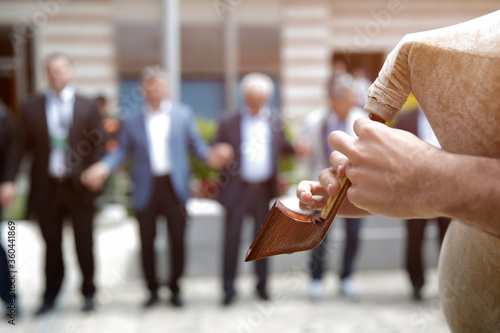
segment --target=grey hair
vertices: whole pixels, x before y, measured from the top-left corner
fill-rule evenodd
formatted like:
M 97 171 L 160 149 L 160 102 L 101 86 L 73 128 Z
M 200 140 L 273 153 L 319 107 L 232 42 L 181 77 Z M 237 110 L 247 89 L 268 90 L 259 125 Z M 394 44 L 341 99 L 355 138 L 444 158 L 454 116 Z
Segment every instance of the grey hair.
M 274 91 L 274 84 L 271 78 L 267 75 L 260 73 L 250 73 L 246 75 L 242 78 L 241 85 L 241 90 L 245 93 L 251 90 L 257 89 L 261 91 L 269 98 L 273 95 Z
M 68 55 L 64 53 L 60 52 L 55 52 L 46 56 L 45 60 L 45 64 L 48 64 L 53 60 L 57 58 L 63 58 L 67 60 L 71 67 L 74 67 L 74 63 L 72 58 Z
M 328 88 L 328 92 L 330 97 L 334 98 L 343 97 L 348 91 L 352 91 L 353 87 L 353 77 L 349 74 L 345 73 L 334 77 L 330 80 Z
M 147 80 L 151 78 L 160 78 L 165 79 L 168 83 L 169 79 L 168 73 L 160 66 L 158 65 L 149 65 L 151 66 L 147 66 L 143 69 L 142 70 L 140 75 L 141 83 L 143 83 Z

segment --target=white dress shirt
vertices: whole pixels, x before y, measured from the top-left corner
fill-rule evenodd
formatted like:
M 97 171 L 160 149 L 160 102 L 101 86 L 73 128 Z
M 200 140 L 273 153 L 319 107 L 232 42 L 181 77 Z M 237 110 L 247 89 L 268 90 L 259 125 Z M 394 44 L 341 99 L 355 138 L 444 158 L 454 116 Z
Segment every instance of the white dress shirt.
M 74 108 L 75 90 L 75 86 L 68 85 L 58 95 L 55 91 L 51 90 L 46 93 L 46 116 L 51 148 L 49 159 L 49 175 L 56 177 L 63 177 L 69 175 L 69 166 L 67 165 L 66 156 L 68 141 L 69 131 L 72 125 Z
M 421 108 L 419 108 L 418 111 L 418 118 L 417 122 L 418 128 L 418 137 L 424 141 L 432 145 L 437 148 L 441 148 L 440 144 L 425 115 Z
M 271 145 L 272 139 L 272 134 L 270 126 L 270 109 L 266 107 L 262 107 L 257 115 L 253 115 L 248 108 L 243 109 L 241 120 L 241 132 L 242 138 L 241 149 L 241 176 L 244 181 L 251 183 L 263 182 L 269 180 L 272 176 L 272 149 Z
M 170 121 L 170 111 L 172 106 L 170 101 L 163 101 L 160 106 L 160 110 L 153 111 L 149 105 L 145 109 L 145 121 L 149 150 L 149 156 L 152 174 L 155 176 L 161 176 L 169 174 L 171 166 L 169 147 Z

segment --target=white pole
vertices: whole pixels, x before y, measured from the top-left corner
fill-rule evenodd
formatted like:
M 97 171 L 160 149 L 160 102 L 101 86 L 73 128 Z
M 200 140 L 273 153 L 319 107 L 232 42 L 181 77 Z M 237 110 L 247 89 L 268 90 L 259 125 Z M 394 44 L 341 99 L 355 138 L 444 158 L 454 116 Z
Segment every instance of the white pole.
M 237 107 L 238 69 L 238 26 L 235 20 L 233 10 L 229 10 L 224 13 L 224 76 L 226 109 L 233 110 Z M 225 0 L 228 1 L 228 6 L 230 5 L 229 0 Z
M 181 68 L 180 57 L 180 43 L 179 0 L 162 0 L 162 31 L 161 35 L 162 41 L 162 66 L 166 69 L 169 74 L 170 82 L 170 96 L 173 102 L 178 102 L 180 98 Z

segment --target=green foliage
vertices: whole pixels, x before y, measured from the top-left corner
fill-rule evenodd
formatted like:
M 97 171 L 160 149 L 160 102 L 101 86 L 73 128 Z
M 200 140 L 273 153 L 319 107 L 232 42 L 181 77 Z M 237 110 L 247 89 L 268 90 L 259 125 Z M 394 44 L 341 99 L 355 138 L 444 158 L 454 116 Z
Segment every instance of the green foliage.
M 284 156 L 280 158 L 278 165 L 278 172 L 281 173 L 291 173 L 294 171 L 295 167 L 295 160 L 294 156 Z
M 2 218 L 2 220 L 22 220 L 26 218 L 26 214 L 25 210 L 27 206 L 27 195 L 18 195 L 11 205 L 3 211 Z
M 291 155 L 286 156 L 282 156 L 278 162 L 278 173 L 286 179 L 290 183 L 296 182 L 292 179 L 289 179 L 293 176 L 295 168 L 295 157 Z M 294 134 L 290 126 L 284 125 L 284 131 L 285 137 L 288 142 L 294 142 Z
M 199 130 L 199 132 L 202 138 L 206 140 L 207 142 L 211 142 L 214 138 L 218 129 L 218 123 L 216 120 L 212 120 L 203 118 L 197 118 L 196 121 L 197 126 Z
M 202 161 L 200 160 L 191 153 L 190 159 L 192 170 L 192 176 L 197 180 L 216 180 L 219 174 L 218 171 L 210 168 Z M 211 143 L 215 137 L 218 127 L 218 122 L 214 120 L 211 120 L 203 118 L 197 118 L 196 120 L 197 126 L 199 130 L 200 135 L 203 139 L 209 143 Z

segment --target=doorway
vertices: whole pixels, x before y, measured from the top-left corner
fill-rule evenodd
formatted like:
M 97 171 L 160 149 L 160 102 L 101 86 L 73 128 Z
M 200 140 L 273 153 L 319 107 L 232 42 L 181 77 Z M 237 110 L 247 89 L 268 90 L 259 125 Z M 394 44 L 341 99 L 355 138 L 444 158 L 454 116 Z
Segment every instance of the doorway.
M 13 41 L 19 41 L 21 27 L 4 25 L 0 27 L 0 97 L 7 108 L 14 116 L 18 115 L 20 107 L 21 101 L 34 91 L 33 76 L 33 42 L 32 38 L 23 38 L 21 43 L 17 43 L 15 49 L 12 45 Z
M 336 63 L 341 62 L 345 64 L 347 72 L 352 73 L 356 70 L 360 69 L 364 70 L 367 74 L 369 80 L 373 82 L 377 78 L 378 74 L 384 63 L 386 57 L 385 53 L 380 52 L 372 53 L 352 53 L 336 52 L 332 54 L 331 61 L 332 66 Z

